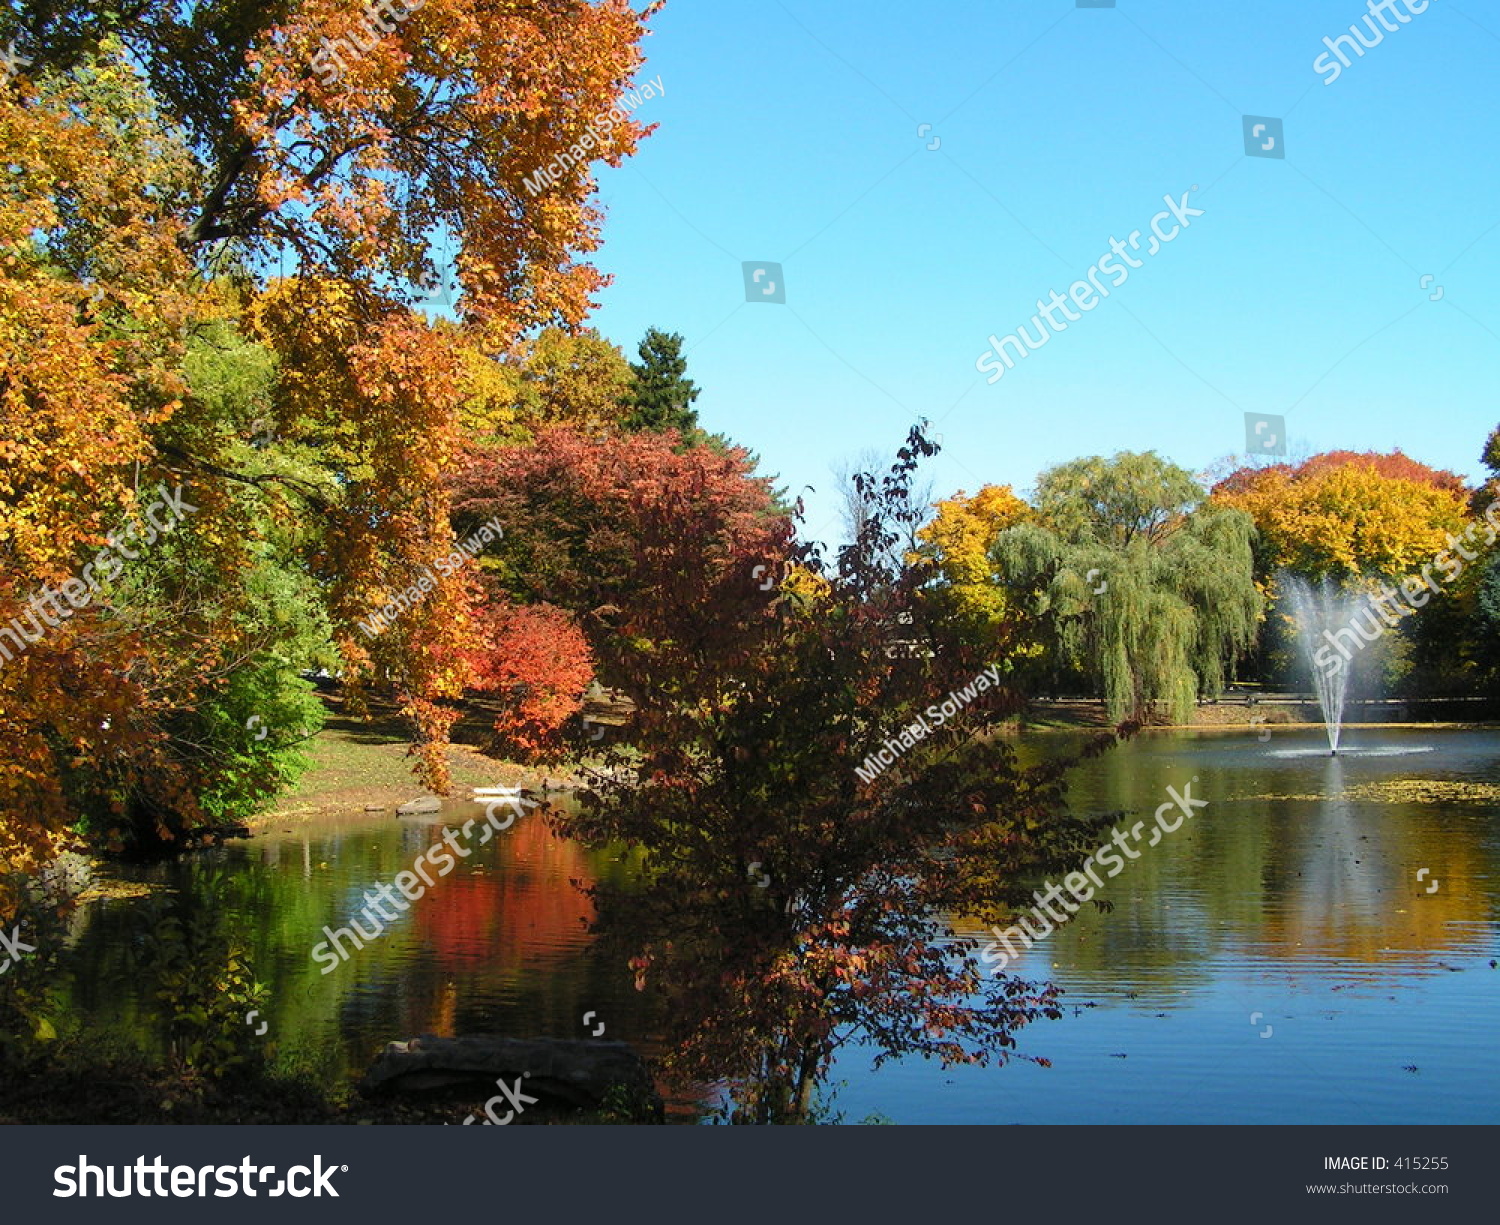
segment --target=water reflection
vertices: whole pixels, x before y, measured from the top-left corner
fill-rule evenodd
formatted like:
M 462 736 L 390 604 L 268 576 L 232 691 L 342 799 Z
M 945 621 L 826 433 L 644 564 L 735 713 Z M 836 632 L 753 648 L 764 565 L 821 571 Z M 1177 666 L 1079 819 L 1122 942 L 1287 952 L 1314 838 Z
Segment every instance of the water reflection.
M 939 1070 L 935 1064 L 897 1062 L 874 1074 L 858 1050 L 841 1055 L 832 1077 L 848 1082 L 840 1103 L 851 1118 L 876 1110 L 897 1120 L 997 1120 L 1348 1119 L 1471 1122 L 1492 1111 L 1500 1067 L 1491 1037 L 1500 1018 L 1496 904 L 1500 897 L 1500 759 L 1492 732 L 1372 733 L 1356 728 L 1354 755 L 1291 756 L 1316 747 L 1286 732 L 1264 746 L 1251 735 L 1150 735 L 1087 765 L 1069 792 L 1077 809 L 1149 816 L 1169 785 L 1194 784 L 1212 806 L 1105 885 L 1112 913 L 1086 908 L 1020 959 L 1013 972 L 1058 981 L 1081 1012 L 1025 1030 L 1024 1049 L 1052 1060 L 1053 1069 Z M 599 917 L 583 890 L 602 883 L 626 899 L 638 892 L 636 862 L 616 848 L 590 849 L 554 836 L 534 813 L 456 866 L 381 937 L 327 976 L 309 956 L 325 924 L 342 924 L 377 880 L 388 881 L 475 808 L 459 803 L 428 821 L 359 815 L 270 830 L 251 842 L 124 875 L 182 892 L 240 919 L 269 998 L 270 1037 L 326 1059 L 330 1077 L 358 1074 L 384 1042 L 424 1032 L 583 1036 L 582 1014 L 594 1011 L 617 1037 L 659 1054 L 663 1031 L 651 989 L 635 990 L 627 930 L 601 943 L 589 930 Z M 131 900 L 91 902 L 68 958 L 70 1008 L 126 1033 L 143 1033 L 154 1006 L 129 968 Z M 1233 1113 L 1203 1096 L 1205 1086 L 1238 1103 Z M 959 930 L 980 936 L 980 924 L 959 921 Z

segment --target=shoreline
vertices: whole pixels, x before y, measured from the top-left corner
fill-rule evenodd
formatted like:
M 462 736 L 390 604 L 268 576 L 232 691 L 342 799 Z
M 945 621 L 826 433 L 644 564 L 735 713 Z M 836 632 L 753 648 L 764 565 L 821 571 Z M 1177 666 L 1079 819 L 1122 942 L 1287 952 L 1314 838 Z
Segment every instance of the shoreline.
M 313 764 L 299 782 L 267 810 L 244 820 L 253 835 L 276 825 L 309 821 L 322 817 L 364 814 L 373 819 L 394 819 L 398 805 L 427 796 L 448 803 L 465 801 L 474 788 L 505 786 L 540 795 L 567 793 L 578 783 L 576 772 L 583 762 L 568 762 L 546 771 L 488 757 L 472 745 L 454 744 L 447 751 L 453 786 L 449 797 L 435 796 L 415 780 L 405 740 L 370 729 L 361 732 L 331 727 L 319 733 L 308 745 Z M 1317 731 L 1323 728 L 1322 722 L 1288 721 L 1157 724 L 1142 727 L 1136 735 L 1185 732 L 1259 735 L 1267 731 Z M 1419 722 L 1344 723 L 1344 731 L 1500 731 L 1500 722 Z M 1009 726 L 1001 733 L 1009 738 L 1111 730 L 1109 723 L 1061 722 Z
M 1212 731 L 1251 730 L 1256 732 L 1273 729 L 1300 730 L 1325 728 L 1325 723 L 1302 721 L 1268 721 L 1262 722 L 1151 725 L 1142 729 L 1142 733 L 1150 731 Z M 1492 721 L 1440 722 L 1345 722 L 1341 726 L 1345 732 L 1354 729 L 1411 730 L 1500 730 L 1500 723 Z

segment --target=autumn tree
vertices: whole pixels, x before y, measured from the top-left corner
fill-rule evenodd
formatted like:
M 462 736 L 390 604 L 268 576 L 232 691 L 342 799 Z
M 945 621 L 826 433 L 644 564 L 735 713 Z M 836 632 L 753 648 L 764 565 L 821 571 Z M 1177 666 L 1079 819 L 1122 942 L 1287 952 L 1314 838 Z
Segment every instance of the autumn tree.
M 0 205 L 0 625 L 27 614 L 35 594 L 77 581 L 112 531 L 150 511 L 157 487 L 187 487 L 194 510 L 148 571 L 123 566 L 1 668 L 0 871 L 32 869 L 53 850 L 81 787 L 118 818 L 133 810 L 162 837 L 205 815 L 205 800 L 243 758 L 213 727 L 270 698 L 297 663 L 279 647 L 302 632 L 252 607 L 256 595 L 316 602 L 352 681 L 393 687 L 412 723 L 425 780 L 445 787 L 441 747 L 469 674 L 476 575 L 446 575 L 428 601 L 372 642 L 356 627 L 453 547 L 443 474 L 456 455 L 467 349 L 500 354 L 532 328 L 578 327 L 605 278 L 584 260 L 600 241 L 592 165 L 628 157 L 644 130 L 612 104 L 637 68 L 646 17 L 619 0 L 498 10 L 477 0 L 436 0 L 368 30 L 362 10 L 338 0 L 295 0 L 268 6 L 147 0 L 107 8 L 68 1 L 0 10 L 0 37 L 30 63 L 0 85 L 0 149 L 12 177 Z M 457 236 L 464 341 L 408 310 L 431 273 L 437 234 Z M 248 424 L 245 392 L 268 370 Z M 202 348 L 215 328 L 234 357 Z M 229 377 L 194 377 L 194 361 Z
M 139 82 L 120 68 L 118 46 L 91 60 L 75 82 L 21 74 L 0 85 L 0 146 L 11 176 L 0 202 L 0 532 L 0 813 L 0 874 L 33 871 L 52 854 L 76 812 L 66 779 L 113 770 L 118 791 L 131 789 L 125 773 L 147 779 L 161 743 L 155 717 L 175 686 L 159 684 L 161 666 L 175 670 L 172 644 L 151 633 L 150 623 L 120 624 L 110 613 L 113 590 L 124 580 L 122 559 L 84 575 L 83 567 L 147 509 L 156 481 L 178 482 L 182 475 L 157 462 L 151 432 L 181 406 L 183 337 L 194 315 L 189 265 L 167 221 L 194 185 L 191 162 L 160 122 Z M 187 792 L 186 780 L 163 769 L 156 793 Z M 223 506 L 200 508 L 215 522 Z M 0 919 L 11 900 L 0 892 Z
M 951 600 L 956 613 L 1013 665 L 1040 652 L 1034 624 L 1024 617 L 995 569 L 992 552 L 1001 532 L 1035 517 L 1031 508 L 1006 486 L 986 485 L 971 497 L 962 491 L 935 504 L 936 517 L 916 534 L 923 550 L 935 563 L 946 598 Z
M 1348 466 L 1373 468 L 1378 474 L 1389 479 L 1406 480 L 1455 494 L 1467 494 L 1467 486 L 1462 476 L 1449 470 L 1438 469 L 1409 457 L 1398 449 L 1390 453 L 1335 451 L 1320 453 L 1309 458 L 1303 468 L 1308 472 L 1315 472 L 1325 468 Z
M 1213 502 L 1245 511 L 1254 520 L 1259 537 L 1257 548 L 1258 574 L 1269 578 L 1282 569 L 1312 579 L 1330 578 L 1348 580 L 1364 574 L 1391 577 L 1412 573 L 1444 548 L 1447 533 L 1461 529 L 1466 495 L 1460 479 L 1416 463 L 1397 452 L 1389 457 L 1333 452 L 1312 458 L 1297 468 L 1279 466 L 1237 472 L 1214 488 Z
M 407 302 L 422 297 L 439 235 L 455 236 L 465 315 L 517 332 L 529 322 L 579 321 L 603 276 L 574 257 L 598 248 L 601 213 L 590 203 L 595 159 L 616 165 L 633 151 L 643 128 L 614 105 L 643 60 L 638 45 L 653 6 L 638 14 L 621 0 L 551 6 L 503 6 L 472 0 L 438 0 L 375 20 L 342 0 L 291 0 L 274 6 L 149 0 L 103 9 L 80 0 L 22 7 L 7 24 L 38 76 L 67 75 L 109 44 L 124 46 L 156 103 L 186 134 L 202 174 L 184 217 L 186 242 L 201 250 L 227 241 L 274 266 L 288 253 L 306 273 L 359 286 L 361 298 L 385 299 L 392 276 L 403 280 Z M 586 157 L 558 162 L 576 144 Z
M 676 699 L 687 702 L 706 683 L 710 644 L 759 640 L 750 630 L 768 614 L 761 588 L 783 574 L 790 524 L 776 509 L 769 480 L 755 475 L 744 449 L 681 448 L 674 432 L 588 437 L 568 429 L 544 431 L 530 447 L 472 448 L 452 482 L 453 523 L 460 533 L 495 516 L 505 531 L 485 572 L 517 604 L 551 604 L 571 612 L 586 635 L 604 684 L 623 690 L 639 704 L 654 700 L 638 683 L 645 674 L 673 675 Z
M 1468 494 L 1467 523 L 1436 559 L 1440 576 L 1447 579 L 1443 599 L 1430 601 L 1417 616 L 1404 619 L 1400 630 L 1409 647 L 1409 671 L 1393 678 L 1402 692 L 1423 696 L 1453 694 L 1500 693 L 1500 431 L 1499 427 L 1486 438 L 1478 459 L 1489 470 L 1489 478 Z M 1464 566 L 1455 577 L 1450 571 L 1455 562 Z
M 731 1084 L 735 1118 L 756 1122 L 803 1121 L 836 1050 L 865 1043 L 878 1060 L 915 1053 L 953 1063 L 1011 1058 L 1020 1027 L 1058 1012 L 1051 988 L 1006 976 L 986 981 L 970 941 L 956 939 L 945 914 L 998 909 L 1020 901 L 1024 871 L 1057 861 L 1095 824 L 1060 813 L 1064 760 L 1024 770 L 1002 738 L 986 735 L 1017 706 L 1017 696 L 988 683 L 962 715 L 913 733 L 924 710 L 974 679 L 987 660 L 925 595 L 932 573 L 922 562 L 892 564 L 891 545 L 927 511 L 911 498 L 911 474 L 936 447 L 916 431 L 888 473 L 868 486 L 866 529 L 832 559 L 811 543 L 794 546 L 792 579 L 765 589 L 742 573 L 737 603 L 761 600 L 762 617 L 726 619 L 718 601 L 696 600 L 678 614 L 676 633 L 700 647 L 687 702 L 677 653 L 632 652 L 619 658 L 623 681 L 640 702 L 609 758 L 629 779 L 602 783 L 565 827 L 586 839 L 622 839 L 646 852 L 647 890 L 595 890 L 606 947 L 630 952 L 639 987 L 656 995 L 679 1073 Z M 896 736 L 910 746 L 887 768 L 869 769 L 870 758 Z M 926 649 L 891 653 L 896 635 L 915 637 Z
M 495 735 L 491 751 L 517 760 L 545 762 L 558 759 L 566 742 L 560 734 L 566 723 L 581 709 L 583 696 L 594 676 L 594 662 L 588 641 L 573 615 L 548 603 L 521 605 L 511 603 L 502 591 L 494 590 L 479 616 L 478 642 L 470 651 L 470 688 L 500 703 L 492 725 Z
M 1259 649 L 1258 670 L 1266 677 L 1296 684 L 1300 655 L 1291 642 L 1294 629 L 1287 616 L 1278 611 L 1279 577 L 1283 573 L 1373 592 L 1383 583 L 1418 574 L 1449 546 L 1450 535 L 1464 533 L 1468 495 L 1457 475 L 1425 466 L 1397 451 L 1387 455 L 1338 451 L 1313 456 L 1301 464 L 1239 470 L 1214 487 L 1213 503 L 1243 510 L 1253 518 L 1257 527 L 1256 572 L 1274 611 Z M 1400 632 L 1381 639 L 1367 666 L 1383 673 L 1385 686 L 1402 688 L 1411 664 L 1406 658 L 1414 625 L 1404 625 Z M 1413 682 L 1431 688 L 1438 651 L 1421 651 L 1426 658 Z M 1448 613 L 1429 610 L 1423 616 L 1424 625 L 1433 628 L 1448 621 Z M 1451 636 L 1457 625 L 1446 624 L 1445 633 Z
M 588 433 L 623 425 L 620 401 L 632 385 L 631 368 L 620 349 L 589 329 L 574 336 L 558 328 L 545 329 L 537 338 L 521 342 L 512 359 L 519 375 L 516 417 L 532 433 L 554 426 L 566 426 Z

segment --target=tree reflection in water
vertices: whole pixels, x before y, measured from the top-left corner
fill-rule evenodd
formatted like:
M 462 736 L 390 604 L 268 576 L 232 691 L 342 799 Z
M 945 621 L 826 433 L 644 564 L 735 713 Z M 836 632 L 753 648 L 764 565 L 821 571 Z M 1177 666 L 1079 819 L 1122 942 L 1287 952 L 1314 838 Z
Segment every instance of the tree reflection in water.
M 698 632 L 656 641 L 630 658 L 629 692 L 637 699 L 618 743 L 609 752 L 610 779 L 586 796 L 578 813 L 553 815 L 569 836 L 622 840 L 645 851 L 645 886 L 627 892 L 602 884 L 590 890 L 600 915 L 596 930 L 621 956 L 630 956 L 638 988 L 654 993 L 672 1050 L 671 1071 L 698 1080 L 726 1084 L 732 1119 L 757 1124 L 806 1121 L 836 1051 L 846 1044 L 867 1044 L 877 1061 L 917 1053 L 949 1063 L 1017 1059 L 1016 1031 L 1036 1018 L 1060 1016 L 1053 988 L 981 969 L 974 940 L 956 937 L 947 913 L 998 917 L 1030 899 L 1019 882 L 1033 874 L 1075 863 L 1107 817 L 1066 816 L 1063 777 L 1079 759 L 1114 744 L 1119 734 L 1106 734 L 1070 758 L 1023 767 L 1005 741 L 992 734 L 1020 700 L 1004 686 L 1004 662 L 987 659 L 935 588 L 927 562 L 904 547 L 924 513 L 910 496 L 918 459 L 937 452 L 918 426 L 887 475 L 857 478 L 863 526 L 827 565 L 818 546 L 790 544 L 784 558 L 724 558 L 722 566 L 741 566 L 747 586 L 767 566 L 787 575 L 758 611 L 716 621 L 711 606 Z M 888 741 L 998 661 L 1002 678 L 948 719 L 929 715 L 895 762 L 866 783 L 855 770 Z

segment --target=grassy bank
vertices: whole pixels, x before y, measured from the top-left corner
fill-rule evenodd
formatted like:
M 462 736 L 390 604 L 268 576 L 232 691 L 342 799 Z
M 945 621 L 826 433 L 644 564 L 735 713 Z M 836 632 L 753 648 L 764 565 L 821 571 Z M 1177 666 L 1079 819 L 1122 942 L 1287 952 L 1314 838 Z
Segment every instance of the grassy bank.
M 320 815 L 391 811 L 404 802 L 431 794 L 415 779 L 408 728 L 392 706 L 372 703 L 371 718 L 353 716 L 338 693 L 322 695 L 328 714 L 324 729 L 306 746 L 311 768 L 270 809 L 246 822 L 253 829 Z M 469 704 L 444 755 L 452 778 L 452 796 L 465 796 L 476 787 L 516 786 L 540 791 L 569 781 L 571 770 L 539 770 L 500 760 L 485 753 L 493 714 L 481 703 Z M 605 704 L 591 704 L 585 711 L 606 723 L 619 718 L 618 710 Z

